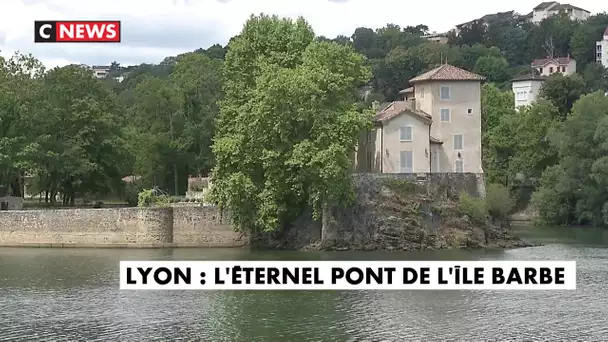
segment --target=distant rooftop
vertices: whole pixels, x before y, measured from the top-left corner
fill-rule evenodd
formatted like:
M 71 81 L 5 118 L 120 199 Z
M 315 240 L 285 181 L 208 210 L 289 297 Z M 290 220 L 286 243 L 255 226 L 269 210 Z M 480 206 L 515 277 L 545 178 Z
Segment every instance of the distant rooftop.
M 547 64 L 552 61 L 559 65 L 567 65 L 572 59 L 572 58 L 568 56 L 566 57 L 557 57 L 553 58 L 549 57 L 535 60 L 530 64 L 534 67 L 541 67 Z
M 410 80 L 409 82 L 412 83 L 427 81 L 481 81 L 485 80 L 485 77 L 473 73 L 457 67 L 447 64 L 443 64 Z
M 399 91 L 398 94 L 403 94 L 412 93 L 414 92 L 414 88 L 412 87 L 410 87 Z
M 547 78 L 547 76 L 540 75 L 536 73 L 530 73 L 528 74 L 522 75 L 514 78 L 511 80 L 512 82 L 523 81 L 545 81 Z
M 538 5 L 537 6 L 532 9 L 534 10 L 543 10 L 551 6 L 551 5 L 558 4 L 556 1 L 550 1 L 548 2 L 543 2 Z

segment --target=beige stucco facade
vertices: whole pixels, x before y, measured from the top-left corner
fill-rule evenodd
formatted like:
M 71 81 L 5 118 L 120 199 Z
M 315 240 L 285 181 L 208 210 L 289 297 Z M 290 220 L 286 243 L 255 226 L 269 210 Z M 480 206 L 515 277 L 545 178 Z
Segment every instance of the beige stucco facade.
M 387 173 L 428 173 L 430 169 L 429 148 L 429 124 L 418 118 L 414 115 L 405 114 L 396 117 L 388 121 L 383 125 L 372 130 L 375 141 L 374 155 L 376 163 L 380 163 L 378 172 Z M 401 133 L 403 129 L 408 129 L 411 133 L 411 138 L 402 139 Z
M 424 87 L 424 97 L 418 100 L 421 108 L 427 108 L 426 112 L 432 115 L 432 121 L 430 136 L 444 142 L 440 145 L 434 144 L 435 149 L 435 161 L 439 163 L 432 172 L 461 172 L 482 173 L 481 158 L 481 81 L 463 81 L 439 82 L 427 82 L 416 85 L 415 88 Z M 441 88 L 448 88 L 450 94 L 449 99 L 441 99 Z M 442 118 L 442 112 L 449 111 L 449 120 L 445 121 L 446 117 Z M 462 146 L 455 146 L 455 140 L 462 141 Z M 458 171 L 457 162 L 462 163 L 462 171 Z M 461 136 L 462 140 L 454 138 L 457 135 Z
M 549 76 L 556 73 L 560 73 L 566 76 L 576 73 L 577 65 L 576 61 L 573 59 L 569 59 L 569 63 L 560 65 L 556 60 L 550 60 L 545 64 L 541 66 L 533 66 L 539 74 L 543 76 Z
M 554 2 L 543 8 L 533 10 L 532 23 L 538 24 L 543 21 L 543 20 L 558 14 L 561 10 L 573 21 L 579 20 L 580 21 L 587 20 L 591 14 L 590 12 L 583 9 L 568 5 L 562 5 L 558 2 Z
M 413 110 L 405 110 L 400 114 L 376 123 L 376 127 L 366 135 L 364 144 L 360 144 L 358 172 L 400 173 L 458 172 L 471 173 L 483 173 L 481 162 L 481 81 L 473 80 L 471 81 L 427 81 L 414 84 L 414 98 L 407 101 L 407 107 Z M 424 115 L 419 115 L 414 112 L 422 112 Z

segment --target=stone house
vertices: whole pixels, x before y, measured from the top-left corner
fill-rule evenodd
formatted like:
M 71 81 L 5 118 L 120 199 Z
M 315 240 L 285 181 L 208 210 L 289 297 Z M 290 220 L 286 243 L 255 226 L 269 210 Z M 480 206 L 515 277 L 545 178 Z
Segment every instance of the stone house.
M 549 57 L 541 59 L 534 60 L 531 64 L 532 68 L 540 75 L 545 76 L 549 76 L 556 73 L 560 73 L 566 76 L 576 73 L 577 64 L 576 61 L 569 56 L 565 57 Z
M 585 20 L 592 14 L 586 10 L 579 7 L 568 4 L 561 4 L 557 2 L 553 1 L 548 2 L 543 2 L 533 8 L 532 17 L 532 22 L 537 24 L 544 20 L 561 12 L 565 13 L 572 20 Z
M 448 64 L 444 64 L 410 80 L 413 90 L 413 97 L 409 90 L 402 93 L 408 100 L 395 101 L 377 112 L 374 118 L 374 128 L 365 135 L 364 140 L 360 141 L 355 168 L 359 172 L 396 173 L 483 173 L 481 161 L 481 84 L 484 77 Z

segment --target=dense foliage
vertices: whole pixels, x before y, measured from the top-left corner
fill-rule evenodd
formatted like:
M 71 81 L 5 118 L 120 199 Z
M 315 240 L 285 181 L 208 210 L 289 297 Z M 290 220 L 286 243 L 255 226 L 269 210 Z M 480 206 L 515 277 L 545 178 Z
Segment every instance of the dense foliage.
M 350 47 L 334 43 L 315 41 L 313 31 L 302 18 L 296 21 L 262 16 L 249 20 L 240 35 L 231 44 L 225 61 L 225 99 L 222 103 L 214 149 L 217 163 L 214 172 L 213 196 L 220 206 L 228 208 L 237 226 L 244 229 L 270 231 L 289 223 L 310 206 L 316 215 L 325 203 L 347 203 L 351 196 L 351 154 L 355 149 L 358 136 L 370 121 L 371 113 L 358 112 L 356 106 L 356 89 L 370 78 L 371 74 L 364 64 L 364 58 Z
M 108 79 L 94 79 L 89 71 L 77 65 L 46 70 L 34 57 L 18 54 L 9 59 L 0 59 L 0 194 L 22 195 L 26 184 L 29 193 L 42 193 L 45 201 L 73 204 L 76 198 L 120 196 L 135 204 L 140 189 L 160 188 L 172 195 L 184 195 L 189 175 L 209 175 L 213 170 L 215 201 L 234 212 L 237 225 L 245 229 L 274 230 L 308 208 L 318 213 L 325 202 L 347 202 L 350 196 L 349 157 L 360 129 L 369 123 L 369 103 L 394 100 L 412 77 L 444 62 L 485 75 L 489 81 L 482 89 L 483 161 L 488 183 L 495 183 L 489 211 L 501 217 L 514 206 L 505 198 L 505 190 L 515 196 L 517 208 L 527 206 L 531 199 L 540 212 L 542 222 L 549 224 L 608 224 L 608 173 L 605 169 L 608 105 L 604 92 L 608 87 L 608 72 L 595 61 L 595 44 L 608 24 L 608 14 L 597 14 L 580 23 L 558 14 L 534 26 L 512 11 L 462 27 L 460 33 L 450 33 L 448 44 L 429 42 L 422 36 L 429 32 L 425 25 L 401 27 L 391 24 L 379 29 L 357 28 L 350 37 L 317 37 L 304 20 L 291 21 L 267 16 L 252 17 L 227 46 L 217 45 L 164 59 L 161 63 L 124 67 L 113 61 Z M 578 74 L 568 77 L 554 76 L 544 84 L 540 100 L 534 106 L 515 112 L 509 79 L 530 72 L 530 61 L 550 55 L 576 58 Z M 133 174 L 130 184 L 121 178 Z

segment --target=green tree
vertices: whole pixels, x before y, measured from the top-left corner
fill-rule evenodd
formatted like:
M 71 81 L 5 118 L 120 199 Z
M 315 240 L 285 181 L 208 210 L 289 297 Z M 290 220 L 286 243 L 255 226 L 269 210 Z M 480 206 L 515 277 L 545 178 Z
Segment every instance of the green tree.
M 533 203 L 538 208 L 540 216 L 540 222 L 546 224 L 585 224 L 604 225 L 608 224 L 608 164 L 606 155 L 608 155 L 608 99 L 601 91 L 581 97 L 575 104 L 571 113 L 561 127 L 552 136 L 552 144 L 558 149 L 559 163 L 549 168 L 543 173 L 539 190 L 533 196 Z
M 509 65 L 506 59 L 502 57 L 482 56 L 477 61 L 473 70 L 474 72 L 485 76 L 489 81 L 494 82 L 500 84 L 508 81 L 511 76 L 509 72 L 510 72 Z
M 561 74 L 552 74 L 544 83 L 541 89 L 540 97 L 548 100 L 556 106 L 564 119 L 571 109 L 574 103 L 579 97 L 585 93 L 586 84 L 584 79 L 580 75 L 576 74 L 568 76 L 564 76 Z
M 510 123 L 515 114 L 513 95 L 508 92 L 502 92 L 495 86 L 491 84 L 484 84 L 482 90 L 482 151 L 483 165 L 485 172 L 487 181 L 491 183 L 499 183 L 504 185 L 508 185 L 509 176 L 508 173 L 510 157 L 515 153 L 514 147 L 513 136 L 514 132 Z
M 176 64 L 170 78 L 179 89 L 179 101 L 184 121 L 184 126 L 182 134 L 184 139 L 188 156 L 188 172 L 194 174 L 208 174 L 213 166 L 213 156 L 211 148 L 214 131 L 214 122 L 219 110 L 219 102 L 222 96 L 222 61 L 218 59 L 212 59 L 204 55 L 193 53 L 183 54 Z
M 57 191 L 63 195 L 63 204 L 73 204 L 77 195 L 97 196 L 109 193 L 121 185 L 120 180 L 124 172 L 126 157 L 121 131 L 123 123 L 118 113 L 116 97 L 103 82 L 91 76 L 90 71 L 79 66 L 67 66 L 49 71 L 44 78 L 44 88 L 42 94 L 43 108 L 33 120 L 36 126 L 35 133 L 39 136 L 36 141 L 40 166 L 38 175 L 44 180 L 45 187 L 50 193 L 52 202 Z
M 295 21 L 262 15 L 250 18 L 239 36 L 230 43 L 225 66 L 225 99 L 222 103 L 214 146 L 217 164 L 213 172 L 214 181 L 213 196 L 220 207 L 229 209 L 235 224 L 241 229 L 260 231 L 270 231 L 282 228 L 310 206 L 317 215 L 323 204 L 347 202 L 352 194 L 350 157 L 360 132 L 369 124 L 370 116 L 356 111 L 354 93 L 371 76 L 363 58 L 348 46 L 314 40 L 314 32 L 302 18 Z

